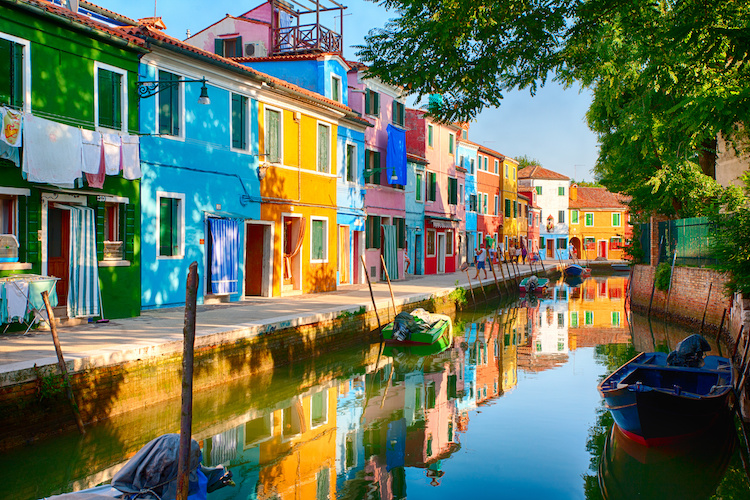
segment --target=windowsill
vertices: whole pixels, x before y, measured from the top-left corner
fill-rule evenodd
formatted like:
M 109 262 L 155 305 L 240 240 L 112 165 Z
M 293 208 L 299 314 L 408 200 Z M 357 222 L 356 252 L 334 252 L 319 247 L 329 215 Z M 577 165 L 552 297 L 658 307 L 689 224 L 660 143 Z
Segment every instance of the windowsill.
M 312 260 L 311 258 L 310 263 L 311 264 L 327 264 L 328 262 L 328 260 Z
M 184 259 L 184 255 L 167 256 L 157 255 L 157 260 L 177 260 Z
M 98 267 L 129 267 L 131 264 L 131 262 L 126 260 L 103 260 L 98 262 Z
M 32 269 L 32 263 L 12 262 L 4 262 L 0 264 L 0 271 L 11 270 L 28 270 Z
M 230 147 L 230 151 L 234 153 L 244 154 L 249 155 L 251 154 L 251 150 L 248 148 L 245 149 L 239 148 Z

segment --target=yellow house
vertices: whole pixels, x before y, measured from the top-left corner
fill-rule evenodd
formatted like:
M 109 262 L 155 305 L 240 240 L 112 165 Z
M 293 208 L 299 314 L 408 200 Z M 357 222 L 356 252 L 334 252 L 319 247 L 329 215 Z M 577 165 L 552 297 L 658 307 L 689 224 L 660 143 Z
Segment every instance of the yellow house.
M 610 259 L 622 259 L 626 257 L 622 246 L 632 238 L 632 227 L 629 222 L 629 215 L 627 203 L 627 197 L 608 191 L 604 188 L 594 187 L 580 187 L 573 183 L 569 191 L 569 235 L 570 243 L 575 249 L 577 256 L 581 259 L 593 260 L 597 258 Z
M 518 185 L 517 181 L 518 171 L 518 162 L 512 158 L 508 157 L 504 157 L 502 164 L 503 171 L 501 177 L 502 202 L 504 209 L 504 218 L 501 239 L 505 246 L 505 250 L 507 253 L 509 244 L 520 246 L 519 239 L 519 228 L 518 218 L 522 216 L 519 212 L 518 197 Z

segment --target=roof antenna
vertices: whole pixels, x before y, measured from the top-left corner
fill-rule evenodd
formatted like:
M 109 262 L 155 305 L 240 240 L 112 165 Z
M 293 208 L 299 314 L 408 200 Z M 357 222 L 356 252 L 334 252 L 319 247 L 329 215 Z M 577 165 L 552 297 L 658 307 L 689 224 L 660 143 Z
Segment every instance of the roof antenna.
M 154 18 L 158 17 L 157 16 L 157 0 L 154 0 Z

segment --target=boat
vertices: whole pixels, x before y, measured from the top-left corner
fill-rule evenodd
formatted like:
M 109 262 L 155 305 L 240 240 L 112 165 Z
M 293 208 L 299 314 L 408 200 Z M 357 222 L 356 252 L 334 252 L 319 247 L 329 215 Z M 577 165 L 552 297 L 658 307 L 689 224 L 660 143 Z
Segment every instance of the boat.
M 613 263 L 612 262 L 611 267 L 614 271 L 629 271 L 630 269 L 630 264 L 626 263 Z
M 571 263 L 564 268 L 564 274 L 567 276 L 589 276 L 591 273 L 591 269 L 587 267 L 582 266 L 578 264 L 573 264 Z
M 434 346 L 438 350 L 446 347 L 451 344 L 453 336 L 453 326 L 451 318 L 445 315 L 428 312 L 419 307 L 410 313 L 406 312 L 399 313 L 394 320 L 383 327 L 382 336 L 386 342 L 407 345 L 423 345 Z
M 540 278 L 536 276 L 530 276 L 523 279 L 519 284 L 519 291 L 521 294 L 532 293 L 541 295 L 546 292 L 549 282 L 549 278 Z
M 613 418 L 625 435 L 636 442 L 649 446 L 657 446 L 671 443 L 702 431 L 727 412 L 729 396 L 732 392 L 734 377 L 731 361 L 727 358 L 716 356 L 702 356 L 711 348 L 701 335 L 691 335 L 678 344 L 677 349 L 668 355 L 660 352 L 640 353 L 599 383 L 598 390 Z
M 574 288 L 579 287 L 584 282 L 584 278 L 580 276 L 566 276 L 564 279 L 565 282 L 569 287 Z

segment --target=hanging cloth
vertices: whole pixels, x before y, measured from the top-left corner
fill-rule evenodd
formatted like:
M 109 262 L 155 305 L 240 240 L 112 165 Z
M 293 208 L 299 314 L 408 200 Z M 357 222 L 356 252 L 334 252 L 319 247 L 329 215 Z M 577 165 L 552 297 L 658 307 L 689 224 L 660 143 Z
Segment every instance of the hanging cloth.
M 391 280 L 399 279 L 399 274 L 397 260 L 397 229 L 395 225 L 382 225 L 384 238 L 383 239 L 383 257 L 385 262 L 389 277 Z
M 82 142 L 81 129 L 56 122 L 37 117 L 31 114 L 26 114 L 24 118 L 23 134 L 24 150 L 22 165 L 22 169 L 27 175 L 27 180 L 31 182 L 47 183 L 62 187 L 73 188 L 76 180 L 82 176 Z
M 122 163 L 123 179 L 130 180 L 138 179 L 141 177 L 141 173 L 139 151 L 139 136 L 135 135 L 121 135 L 122 147 Z
M 70 209 L 70 253 L 69 288 L 67 306 L 67 313 L 69 318 L 99 316 L 99 288 L 98 261 L 96 244 L 95 210 L 88 207 L 56 205 L 60 208 Z
M 406 144 L 405 131 L 389 124 L 387 127 L 388 141 L 387 145 L 386 168 L 389 184 L 407 185 Z
M 119 135 L 115 133 L 105 133 L 107 134 L 102 134 L 103 142 L 106 175 L 118 175 L 121 169 L 121 140 Z
M 6 159 L 13 163 L 16 167 L 20 166 L 20 161 L 19 148 L 13 147 L 8 145 L 4 142 L 0 140 L 0 159 Z
M 208 219 L 211 242 L 211 291 L 215 294 L 232 294 L 238 292 L 238 282 L 237 278 L 239 254 L 239 225 L 237 220 L 214 218 Z
M 102 161 L 102 136 L 100 132 L 84 129 L 81 131 L 82 139 L 82 172 L 89 174 L 96 174 L 99 172 Z
M 0 136 L 0 140 L 10 147 L 20 148 L 22 143 L 22 136 L 23 116 L 21 112 L 12 110 L 5 107 L 0 107 Z

